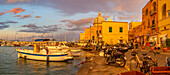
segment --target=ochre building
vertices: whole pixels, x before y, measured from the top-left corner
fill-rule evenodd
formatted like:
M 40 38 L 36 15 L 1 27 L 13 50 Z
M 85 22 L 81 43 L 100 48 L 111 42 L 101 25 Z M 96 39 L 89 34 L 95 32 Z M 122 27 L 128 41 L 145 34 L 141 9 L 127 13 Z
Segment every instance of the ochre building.
M 159 37 L 159 41 L 161 44 L 162 45 L 166 44 L 166 39 L 170 39 L 170 0 L 158 0 L 158 20 L 159 34 L 160 32 Z
M 158 0 L 150 0 L 145 6 L 142 10 L 142 23 L 144 26 L 144 30 L 147 32 L 143 34 L 144 38 L 145 43 L 150 42 L 156 42 L 157 44 L 158 40 L 159 29 L 158 26 Z
M 96 17 L 93 24 L 94 25 L 89 28 L 85 28 L 85 29 L 84 33 L 82 33 L 80 33 L 80 40 L 84 40 L 84 42 L 88 42 L 90 40 L 94 43 L 99 43 L 97 42 L 101 43 L 103 42 L 109 44 L 125 43 L 128 41 L 128 22 L 120 22 L 112 21 L 111 17 L 109 17 L 108 21 L 105 21 L 103 17 L 101 16 L 101 12 L 99 12 L 98 15 L 97 19 Z M 83 36 L 82 34 L 83 34 L 85 35 Z M 84 37 L 86 38 L 81 38 L 83 37 Z

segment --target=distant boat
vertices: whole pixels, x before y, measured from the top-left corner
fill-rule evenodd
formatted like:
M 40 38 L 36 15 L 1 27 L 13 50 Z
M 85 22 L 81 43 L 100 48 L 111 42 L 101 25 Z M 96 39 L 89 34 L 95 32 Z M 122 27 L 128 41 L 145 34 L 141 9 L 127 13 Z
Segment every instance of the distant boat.
M 14 47 L 20 47 L 21 46 L 19 42 L 20 41 L 15 41 L 13 44 Z

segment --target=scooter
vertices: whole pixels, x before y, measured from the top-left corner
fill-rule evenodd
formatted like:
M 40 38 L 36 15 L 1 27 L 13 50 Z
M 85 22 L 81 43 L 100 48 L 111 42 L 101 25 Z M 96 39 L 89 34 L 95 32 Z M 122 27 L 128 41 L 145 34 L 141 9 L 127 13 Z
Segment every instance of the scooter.
M 167 57 L 166 60 L 165 66 L 170 66 L 170 57 Z

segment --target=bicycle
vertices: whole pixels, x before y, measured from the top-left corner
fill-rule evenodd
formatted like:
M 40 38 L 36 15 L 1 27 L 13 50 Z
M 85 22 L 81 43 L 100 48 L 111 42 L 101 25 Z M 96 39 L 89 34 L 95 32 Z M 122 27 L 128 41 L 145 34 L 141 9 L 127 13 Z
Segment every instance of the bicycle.
M 151 58 L 150 56 L 146 56 L 147 55 L 147 53 L 144 53 L 142 54 L 144 56 L 142 57 L 142 61 L 141 62 L 137 54 L 138 54 L 138 51 L 134 50 L 132 52 L 131 54 L 133 57 L 130 59 L 130 70 L 134 69 L 132 67 L 135 66 L 135 69 L 137 69 L 138 67 L 140 67 L 140 71 L 146 73 L 149 72 L 149 70 L 151 66 L 157 66 L 159 64 L 157 63 L 156 54 L 161 54 L 159 52 L 155 52 L 155 51 L 148 51 L 154 53 L 154 57 L 155 57 L 155 59 Z M 132 61 L 134 61 L 136 63 L 132 65 Z M 141 63 L 142 62 L 142 63 Z
M 156 58 L 154 59 L 149 56 L 145 56 L 143 59 L 143 63 L 141 67 L 140 66 L 140 71 L 146 73 L 150 72 L 149 71 L 151 66 L 157 66 L 158 64 Z M 157 52 L 153 52 L 154 54 L 155 57 L 157 53 L 158 54 L 160 53 Z M 149 52 L 151 52 L 150 50 Z
M 141 61 L 140 60 L 138 56 L 138 51 L 140 50 L 132 50 L 131 56 L 132 55 L 133 56 L 130 60 L 130 70 L 132 70 L 132 68 L 138 69 L 137 68 L 139 65 Z M 132 63 L 133 61 L 133 65 Z

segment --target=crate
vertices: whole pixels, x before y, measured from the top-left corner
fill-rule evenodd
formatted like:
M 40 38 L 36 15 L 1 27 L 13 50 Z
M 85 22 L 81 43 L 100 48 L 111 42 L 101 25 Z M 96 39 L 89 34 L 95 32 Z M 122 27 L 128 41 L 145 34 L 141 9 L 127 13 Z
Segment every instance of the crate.
M 144 73 L 136 71 L 128 71 L 130 72 L 126 72 L 118 74 L 119 75 L 146 75 Z
M 150 73 L 153 75 L 170 75 L 170 67 L 151 67 L 150 69 Z

